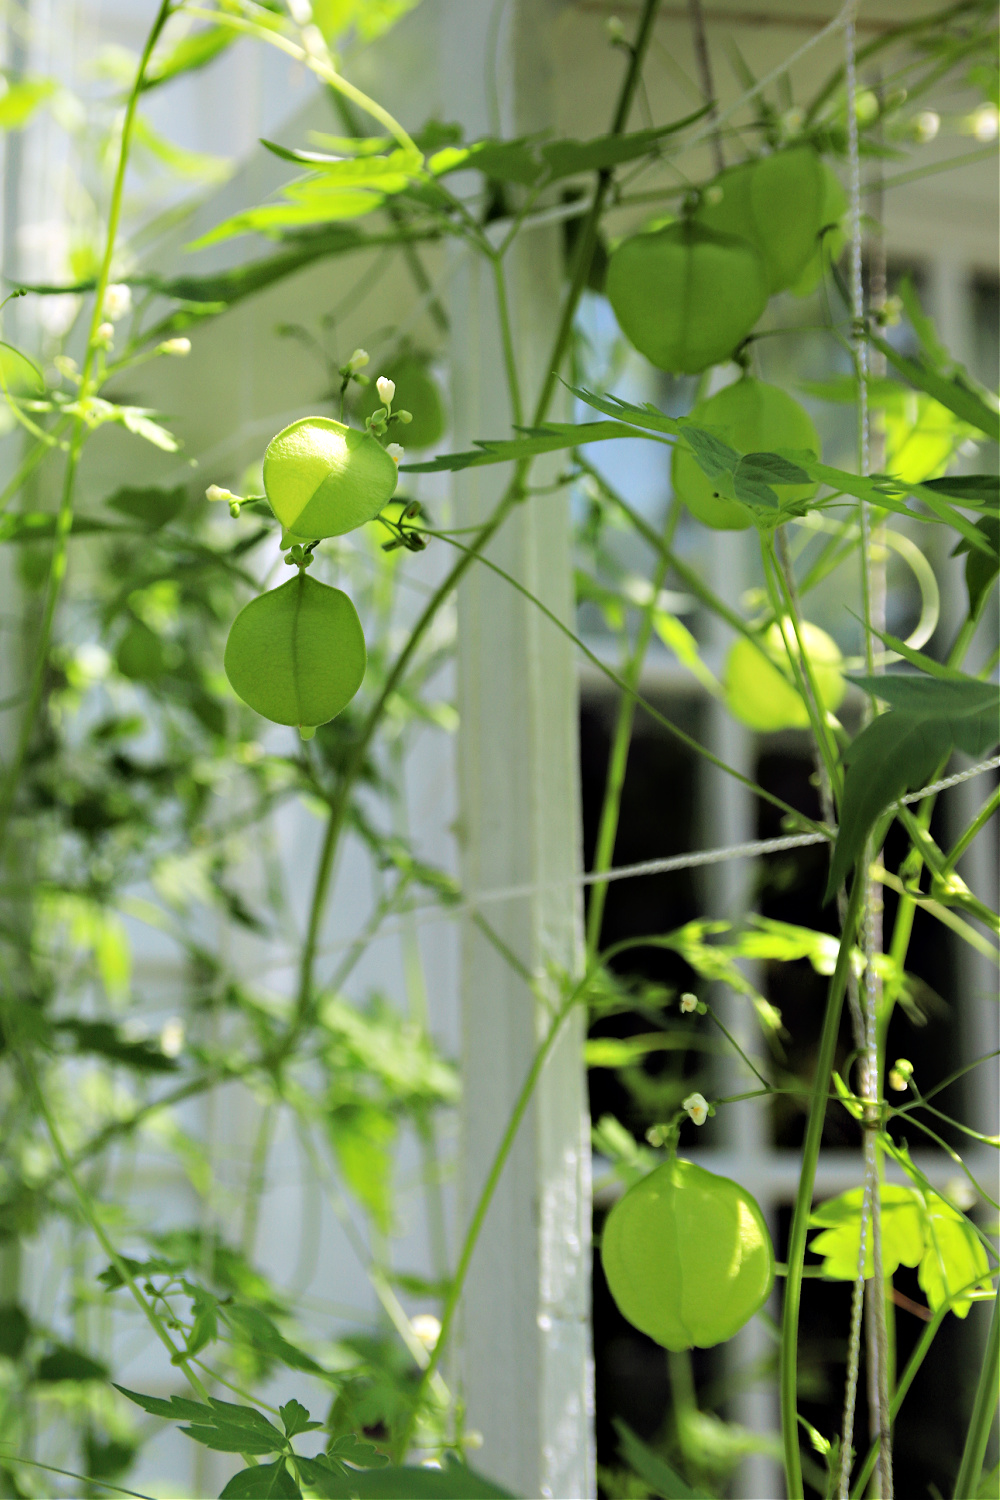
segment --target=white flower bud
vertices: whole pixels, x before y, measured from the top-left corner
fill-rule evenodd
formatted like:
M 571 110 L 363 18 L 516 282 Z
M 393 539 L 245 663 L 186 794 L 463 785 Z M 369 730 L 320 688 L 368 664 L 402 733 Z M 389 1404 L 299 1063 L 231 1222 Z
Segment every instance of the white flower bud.
M 356 373 L 369 364 L 371 358 L 365 349 L 359 347 L 355 349 L 347 363 L 347 369 L 352 373 Z
M 106 346 L 111 344 L 114 334 L 114 328 L 112 323 L 108 322 L 102 322 L 97 329 L 96 337 L 96 341 Z
M 924 110 L 917 114 L 913 123 L 913 133 L 916 140 L 921 144 L 925 144 L 934 140 L 939 132 L 940 124 L 940 116 L 934 110 Z
M 111 284 L 105 290 L 102 312 L 111 322 L 116 322 L 128 314 L 131 309 L 132 303 L 131 290 L 127 284 Z
M 184 1043 L 184 1022 L 178 1018 L 171 1018 L 164 1026 L 160 1035 L 160 1049 L 168 1058 L 175 1058 L 181 1053 Z
M 906 1059 L 897 1059 L 888 1076 L 889 1085 L 894 1091 L 901 1092 L 907 1089 L 913 1077 L 913 1063 Z
M 698 1003 L 696 995 L 690 992 L 685 992 L 680 997 L 680 1009 L 683 1013 L 688 1014 L 696 1011 Z
M 393 461 L 398 464 L 404 455 L 404 450 L 403 446 L 397 443 L 391 443 L 386 446 L 386 451 Z
M 437 1317 L 431 1314 L 423 1313 L 415 1316 L 411 1321 L 412 1330 L 417 1339 L 429 1350 L 433 1350 L 441 1333 L 441 1324 Z
M 970 117 L 971 133 L 979 141 L 985 144 L 996 140 L 1000 129 L 1000 113 L 995 105 L 987 103 L 980 106 Z
M 684 1100 L 682 1106 L 694 1124 L 700 1126 L 704 1124 L 708 1116 L 708 1103 L 701 1093 L 693 1093 Z
M 186 357 L 191 351 L 191 341 L 185 337 L 179 337 L 166 340 L 158 346 L 158 352 L 165 355 L 177 357 Z
M 213 484 L 206 489 L 206 499 L 211 502 L 225 500 L 230 500 L 235 498 L 228 490 Z
M 605 29 L 607 37 L 612 44 L 619 44 L 625 41 L 625 32 L 623 24 L 620 18 L 616 15 L 610 15 L 605 22 Z
M 390 408 L 395 394 L 395 385 L 393 381 L 385 376 L 380 376 L 376 382 L 376 386 L 380 401 L 386 408 Z

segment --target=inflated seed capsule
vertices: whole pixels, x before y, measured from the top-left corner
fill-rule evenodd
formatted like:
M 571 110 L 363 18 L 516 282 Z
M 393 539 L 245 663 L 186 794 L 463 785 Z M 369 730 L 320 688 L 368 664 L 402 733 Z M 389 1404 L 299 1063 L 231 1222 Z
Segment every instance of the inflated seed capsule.
M 790 620 L 786 619 L 784 623 L 784 639 L 779 624 L 773 623 L 760 639 L 760 649 L 745 637 L 739 637 L 728 654 L 724 677 L 725 703 L 730 712 L 748 727 L 762 733 L 810 726 L 809 712 L 792 674 L 785 642 L 795 658 L 800 659 L 798 637 Z M 835 712 L 843 700 L 846 688 L 842 673 L 843 659 L 837 643 L 823 630 L 806 620 L 798 627 L 823 711 Z
M 768 293 L 772 294 L 796 283 L 816 253 L 818 232 L 822 226 L 826 183 L 821 159 L 812 147 L 799 145 L 742 163 L 724 171 L 704 194 L 695 215 L 696 221 L 708 229 L 740 237 L 750 242 L 761 256 L 765 269 Z
M 339 714 L 360 688 L 366 669 L 366 647 L 360 620 L 353 604 L 346 594 L 301 572 L 285 584 L 254 599 L 235 617 L 223 656 L 226 674 L 234 690 L 252 709 L 276 723 L 312 727 L 326 722 Z
M 264 488 L 271 507 L 287 533 L 299 539 L 312 540 L 344 534 L 374 519 L 392 496 L 397 482 L 397 467 L 373 436 L 326 417 L 308 417 L 291 424 L 273 439 L 266 450 L 263 467 Z
M 603 1231 L 601 1255 L 608 1286 L 621 1312 L 634 1326 L 671 1351 L 710 1347 L 731 1338 L 766 1301 L 773 1283 L 775 1264 L 771 1240 L 761 1211 L 754 1198 L 736 1182 L 674 1157 L 632 1187 L 610 1212 Z
M 630 342 L 657 367 L 672 372 L 696 373 L 729 358 L 757 321 L 767 302 L 766 276 L 760 255 L 748 241 L 712 231 L 688 219 L 632 236 L 617 247 L 609 260 L 606 290 L 619 325 Z
M 750 377 L 744 377 L 696 405 L 690 415 L 692 421 L 714 430 L 740 454 L 771 452 L 777 449 L 806 450 L 818 457 L 822 449 L 816 429 L 807 411 L 784 390 Z M 700 521 L 715 529 L 745 529 L 753 523 L 747 508 L 719 494 L 714 483 L 703 471 L 690 448 L 678 442 L 671 458 L 671 476 L 674 492 Z M 776 493 L 784 505 L 813 498 L 818 486 L 812 483 L 776 486 Z

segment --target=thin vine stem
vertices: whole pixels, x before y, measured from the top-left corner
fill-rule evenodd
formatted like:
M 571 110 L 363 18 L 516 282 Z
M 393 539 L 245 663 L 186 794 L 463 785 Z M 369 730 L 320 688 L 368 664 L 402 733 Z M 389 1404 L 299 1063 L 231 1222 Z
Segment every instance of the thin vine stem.
M 979 1482 L 990 1430 L 997 1405 L 997 1390 L 1000 1379 L 1000 1285 L 994 1303 L 986 1347 L 977 1385 L 972 1412 L 953 1494 L 955 1500 L 966 1500 L 979 1494 Z

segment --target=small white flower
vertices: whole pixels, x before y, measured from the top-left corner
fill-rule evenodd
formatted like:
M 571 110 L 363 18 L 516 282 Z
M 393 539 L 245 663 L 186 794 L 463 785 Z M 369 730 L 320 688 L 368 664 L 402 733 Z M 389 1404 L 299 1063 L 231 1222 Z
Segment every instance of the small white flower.
M 995 140 L 1000 132 L 1000 113 L 994 105 L 989 102 L 979 107 L 970 118 L 971 132 L 976 139 L 983 143 L 989 143 Z
M 433 1350 L 441 1333 L 441 1324 L 436 1316 L 425 1313 L 416 1315 L 411 1321 L 412 1330 L 417 1339 L 429 1350 Z
M 370 361 L 370 357 L 367 351 L 360 347 L 355 349 L 347 363 L 347 369 L 352 373 L 356 373 L 364 368 Z
M 228 490 L 213 484 L 206 489 L 206 499 L 212 502 L 226 500 L 230 500 L 236 498 Z
M 111 322 L 116 322 L 128 314 L 131 309 L 132 303 L 131 290 L 127 284 L 113 284 L 106 287 L 103 303 L 103 313 Z
M 165 355 L 177 357 L 186 357 L 191 351 L 191 341 L 184 336 L 167 340 L 159 345 L 159 352 Z
M 175 1058 L 181 1053 L 184 1043 L 184 1028 L 183 1021 L 178 1018 L 171 1018 L 164 1026 L 160 1035 L 160 1049 L 168 1058 Z
M 913 132 L 916 140 L 922 144 L 928 143 L 934 140 L 939 132 L 940 124 L 940 116 L 934 110 L 924 110 L 917 114 L 913 123 Z
M 698 1003 L 696 995 L 690 992 L 685 992 L 680 997 L 680 1009 L 683 1013 L 688 1014 L 694 1012 L 697 1008 Z
M 694 1124 L 700 1126 L 704 1124 L 708 1116 L 708 1103 L 701 1093 L 693 1093 L 684 1100 L 682 1106 Z
M 112 323 L 108 322 L 104 322 L 99 325 L 96 335 L 96 341 L 104 345 L 110 345 L 114 335 L 114 328 Z
M 906 1091 L 913 1077 L 913 1065 L 908 1059 L 897 1059 L 888 1076 L 888 1081 L 891 1088 L 898 1092 Z
M 395 395 L 395 385 L 393 381 L 385 376 L 379 376 L 376 382 L 376 386 L 380 401 L 385 408 L 390 408 L 393 399 Z
M 385 450 L 395 463 L 399 463 L 404 455 L 404 450 L 403 446 L 397 443 L 389 443 Z

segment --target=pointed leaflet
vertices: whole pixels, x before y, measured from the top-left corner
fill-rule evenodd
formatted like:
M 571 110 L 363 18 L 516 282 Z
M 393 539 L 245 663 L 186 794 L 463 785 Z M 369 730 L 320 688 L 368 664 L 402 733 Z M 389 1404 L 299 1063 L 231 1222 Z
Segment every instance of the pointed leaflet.
M 343 1470 L 324 1455 L 316 1459 L 296 1459 L 303 1479 L 316 1494 L 331 1500 L 511 1500 L 510 1493 L 467 1466 L 448 1452 L 442 1468 L 399 1466 L 362 1470 Z
M 280 1413 L 286 1436 L 290 1438 L 301 1432 L 313 1430 L 321 1427 L 323 1423 L 311 1421 L 309 1411 L 293 1397 L 290 1401 L 279 1407 Z
M 893 674 L 880 677 L 856 677 L 851 679 L 865 691 L 891 704 L 894 710 L 875 719 L 855 739 L 843 755 L 847 767 L 839 826 L 825 899 L 829 899 L 861 853 L 867 837 L 880 815 L 906 792 L 924 787 L 955 748 L 979 757 L 997 742 L 1000 693 L 996 686 L 957 675 L 948 678 Z
M 991 554 L 987 555 L 977 550 L 964 537 L 953 550 L 952 556 L 967 553 L 965 573 L 969 600 L 969 615 L 974 618 L 978 613 L 1000 569 L 1000 517 L 993 515 L 985 515 L 977 523 L 977 529 L 983 532 L 991 548 Z
M 543 453 L 568 449 L 588 443 L 618 438 L 636 438 L 635 429 L 617 422 L 597 422 L 584 424 L 552 423 L 541 429 L 525 429 L 525 436 L 510 440 L 477 440 L 476 451 L 445 454 L 427 462 L 400 465 L 401 472 L 436 472 L 461 470 L 471 467 L 507 462 Z
M 186 1435 L 215 1451 L 260 1455 L 281 1451 L 287 1447 L 286 1438 L 256 1409 L 209 1397 L 209 1405 L 175 1396 L 165 1400 L 134 1392 L 116 1384 L 118 1390 L 152 1415 L 191 1422 L 191 1426 L 180 1428 Z

